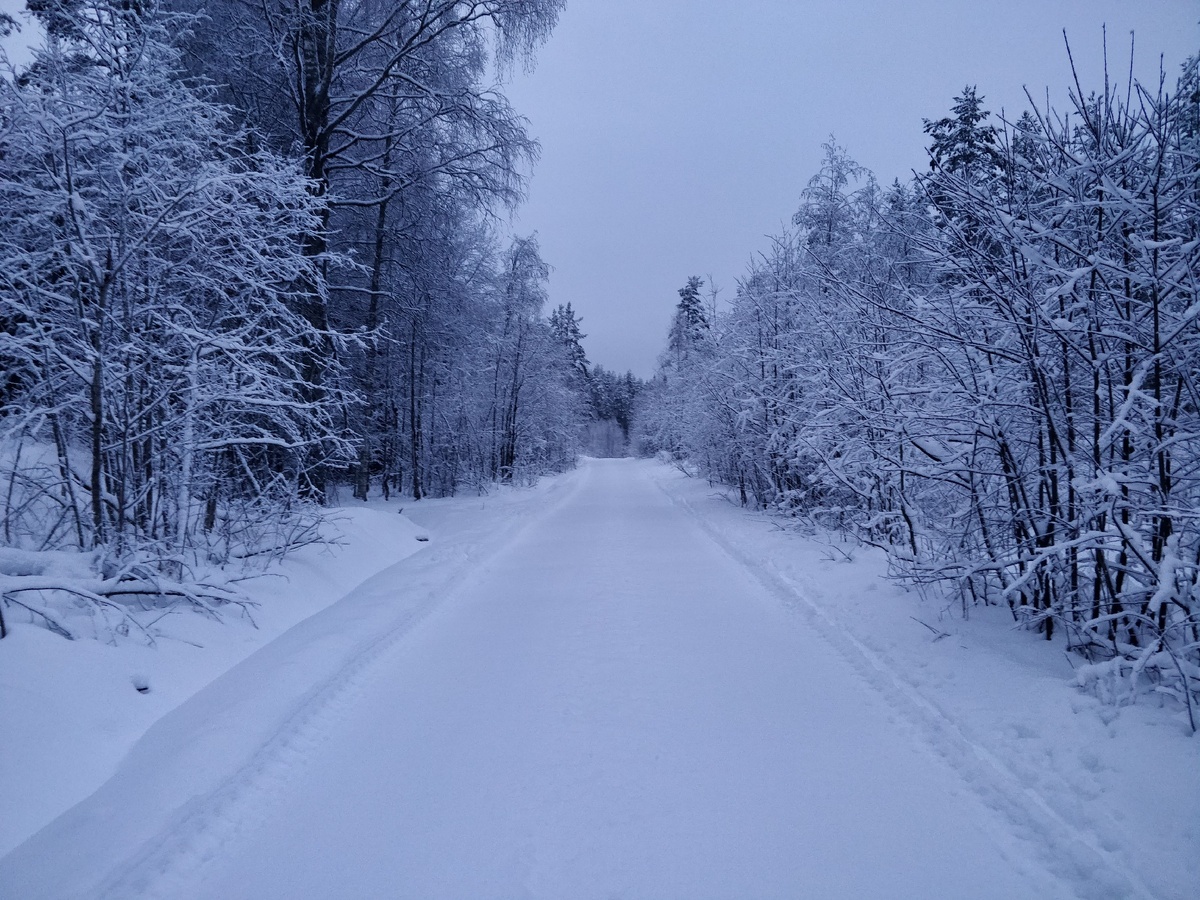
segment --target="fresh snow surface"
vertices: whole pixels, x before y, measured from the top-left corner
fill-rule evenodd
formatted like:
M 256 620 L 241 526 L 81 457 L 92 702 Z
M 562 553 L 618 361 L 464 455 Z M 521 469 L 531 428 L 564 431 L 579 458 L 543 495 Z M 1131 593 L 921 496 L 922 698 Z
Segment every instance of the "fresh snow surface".
M 149 726 L 227 669 L 291 627 L 344 595 L 347 588 L 425 546 L 415 539 L 423 530 L 396 512 L 361 507 L 335 513 L 325 531 L 336 544 L 305 547 L 266 574 L 254 575 L 239 585 L 254 604 L 246 614 L 229 613 L 221 623 L 179 608 L 153 622 L 156 646 L 149 647 L 132 636 L 113 644 L 102 640 L 68 641 L 23 620 L 19 608 L 5 612 L 12 632 L 0 645 L 0 762 L 6 777 L 0 778 L 0 856 L 99 787 Z M 84 582 L 93 577 L 88 557 L 77 553 L 28 553 L 0 547 L 0 571 L 73 577 Z M 72 626 L 87 636 L 84 623 L 72 620 Z
M 0 689 L 5 693 L 0 817 L 13 843 L 79 800 L 0 861 L 0 897 L 6 898 L 587 898 L 1196 898 L 1200 891 L 1200 748 L 1177 712 L 1148 705 L 1108 708 L 1071 685 L 1066 655 L 1010 628 L 1006 610 L 974 610 L 969 621 L 882 581 L 883 563 L 873 552 L 802 537 L 724 501 L 703 483 L 653 462 L 593 461 L 532 491 L 405 506 L 405 517 L 359 509 L 344 551 L 306 560 L 311 576 L 287 582 L 304 620 L 255 642 L 248 628 L 228 624 L 226 644 L 250 639 L 252 653 L 223 646 L 218 625 L 196 654 L 72 644 L 26 625 L 0 647 Z M 330 572 L 350 585 L 409 552 L 411 542 L 424 549 L 380 571 L 330 606 Z M 410 516 L 431 538 L 427 544 L 388 528 Z M 67 789 L 53 783 L 73 763 L 87 770 Z M 27 801 L 38 810 L 10 825 L 8 811 Z M 132 690 L 133 666 L 151 681 L 149 695 Z

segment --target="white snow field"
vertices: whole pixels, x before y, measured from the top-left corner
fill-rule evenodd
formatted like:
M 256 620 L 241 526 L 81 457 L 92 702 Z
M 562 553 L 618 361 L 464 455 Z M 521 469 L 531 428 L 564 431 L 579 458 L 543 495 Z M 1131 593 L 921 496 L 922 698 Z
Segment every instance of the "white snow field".
M 30 898 L 288 898 L 1005 898 L 1194 898 L 1200 895 L 1200 752 L 1170 709 L 1102 707 L 1045 664 L 1049 650 L 983 616 L 966 623 L 925 611 L 946 640 L 908 618 L 922 612 L 915 599 L 878 579 L 879 561 L 868 554 L 853 563 L 710 496 L 712 491 L 653 462 L 594 461 L 511 504 L 465 500 L 404 510 L 432 536 L 427 545 L 271 641 L 153 723 L 98 789 L 0 859 L 0 898 Z M 850 627 L 878 607 L 877 624 Z

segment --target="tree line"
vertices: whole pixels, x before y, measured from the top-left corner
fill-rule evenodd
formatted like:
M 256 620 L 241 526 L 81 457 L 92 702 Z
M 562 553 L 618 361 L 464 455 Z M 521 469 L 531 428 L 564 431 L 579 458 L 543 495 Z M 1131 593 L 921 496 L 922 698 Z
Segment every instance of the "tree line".
M 742 502 L 801 516 L 886 548 L 895 573 L 914 585 L 946 587 L 961 596 L 964 613 L 974 604 L 1007 604 L 1016 619 L 1050 638 L 1058 633 L 1092 662 L 1082 677 L 1109 690 L 1142 680 L 1191 709 L 1200 697 L 1200 153 L 1200 79 L 1193 56 L 1176 83 L 1110 85 L 1086 92 L 1076 78 L 1067 111 L 1033 105 L 1017 118 L 993 118 L 974 87 L 965 88 L 946 117 L 927 122 L 930 171 L 884 188 L 831 139 L 820 170 L 807 184 L 791 224 L 750 267 L 728 307 L 705 306 L 697 277 L 683 287 L 669 341 L 635 427 L 643 452 L 666 452 L 736 490 Z
M 502 215 L 517 204 L 538 146 L 495 82 L 498 72 L 529 60 L 556 23 L 565 0 L 179 0 L 28 0 L 42 38 L 29 64 L 0 73 L 0 541 L 22 553 L 61 549 L 91 553 L 95 578 L 69 589 L 74 599 L 130 626 L 122 607 L 132 596 L 181 598 L 211 611 L 235 595 L 198 575 L 208 565 L 269 558 L 316 538 L 317 508 L 335 494 L 433 496 L 536 477 L 574 464 L 588 419 L 628 416 L 596 405 L 593 384 L 607 384 L 603 370 L 589 371 L 577 316 L 568 304 L 546 315 L 549 270 L 534 236 L 502 239 Z M 38 582 L 6 587 L 5 600 L 67 635 Z M 18 556 L 6 573 L 28 576 L 29 560 Z

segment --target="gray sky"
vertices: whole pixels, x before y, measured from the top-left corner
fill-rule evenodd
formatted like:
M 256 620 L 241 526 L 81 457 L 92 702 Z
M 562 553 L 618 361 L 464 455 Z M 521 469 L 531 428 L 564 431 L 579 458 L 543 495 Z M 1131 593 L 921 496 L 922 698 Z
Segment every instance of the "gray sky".
M 519 233 L 538 232 L 544 258 L 552 265 L 551 304 L 571 302 L 583 319 L 589 358 L 609 368 L 649 376 L 664 342 L 679 288 L 692 273 L 712 280 L 728 301 L 750 258 L 791 218 L 801 190 L 820 165 L 821 145 L 831 134 L 884 183 L 926 166 L 922 118 L 941 118 L 964 85 L 977 84 L 989 109 L 1016 114 L 1026 106 L 1022 86 L 1064 108 L 1070 75 L 1061 33 L 1067 29 L 1085 90 L 1102 82 L 1101 27 L 1108 24 L 1110 69 L 1126 72 L 1130 30 L 1137 32 L 1136 72 L 1154 82 L 1162 54 L 1172 85 L 1181 61 L 1200 48 L 1200 1 L 1186 0 L 723 0 L 568 0 L 568 7 L 531 75 L 515 74 L 506 90 L 544 149 L 525 204 L 512 226 Z M 23 0 L 0 0 L 0 10 L 23 9 Z
M 820 166 L 821 145 L 831 134 L 884 183 L 926 166 L 921 118 L 941 118 L 965 84 L 977 84 L 989 110 L 1024 110 L 1023 86 L 1065 108 L 1069 70 L 1061 34 L 1066 27 L 1085 88 L 1102 83 L 1101 26 L 1108 23 L 1110 69 L 1128 70 L 1129 31 L 1136 30 L 1138 75 L 1156 81 L 1159 55 L 1164 53 L 1171 85 L 1184 58 L 1200 49 L 1200 4 L 1193 0 L 923 0 L 919 3 L 873 0 L 570 0 L 532 75 L 513 76 L 506 91 L 542 144 L 542 157 L 514 227 L 519 233 L 538 232 L 544 258 L 554 267 L 550 288 L 551 304 L 571 302 L 582 317 L 589 359 L 612 369 L 650 376 L 665 339 L 678 290 L 692 273 L 711 277 L 729 300 L 749 259 L 791 218 L 804 185 Z

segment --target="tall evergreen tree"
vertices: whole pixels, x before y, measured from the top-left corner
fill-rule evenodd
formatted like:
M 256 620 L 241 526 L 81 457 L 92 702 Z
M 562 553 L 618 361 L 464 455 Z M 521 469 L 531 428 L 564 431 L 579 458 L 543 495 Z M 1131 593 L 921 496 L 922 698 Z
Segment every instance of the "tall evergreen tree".
M 930 158 L 930 168 L 935 171 L 943 171 L 969 179 L 979 177 L 997 166 L 1000 156 L 997 146 L 997 133 L 995 127 L 986 123 L 990 114 L 983 106 L 984 97 L 978 95 L 976 86 L 965 86 L 961 95 L 954 98 L 950 116 L 935 120 L 924 120 L 924 132 L 933 138 L 928 150 Z
M 569 300 L 565 305 L 558 305 L 550 316 L 549 325 L 555 335 L 563 345 L 571 367 L 585 380 L 589 377 L 589 362 L 581 342 L 587 336 L 580 330 L 581 321 L 577 318 Z
M 685 357 L 700 340 L 709 327 L 701 296 L 704 280 L 698 276 L 690 276 L 683 288 L 679 289 L 679 300 L 669 335 L 668 348 L 671 354 L 677 358 Z

